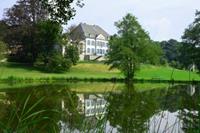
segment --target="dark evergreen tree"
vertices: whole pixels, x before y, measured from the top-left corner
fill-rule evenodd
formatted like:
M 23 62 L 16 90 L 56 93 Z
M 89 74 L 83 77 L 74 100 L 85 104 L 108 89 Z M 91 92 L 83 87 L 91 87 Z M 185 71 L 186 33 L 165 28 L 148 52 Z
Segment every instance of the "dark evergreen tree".
M 191 64 L 195 64 L 200 71 L 200 11 L 197 11 L 196 13 L 196 17 L 194 21 L 185 31 L 183 36 L 182 37 L 183 41 L 182 54 L 182 61 L 185 65 L 189 67 Z

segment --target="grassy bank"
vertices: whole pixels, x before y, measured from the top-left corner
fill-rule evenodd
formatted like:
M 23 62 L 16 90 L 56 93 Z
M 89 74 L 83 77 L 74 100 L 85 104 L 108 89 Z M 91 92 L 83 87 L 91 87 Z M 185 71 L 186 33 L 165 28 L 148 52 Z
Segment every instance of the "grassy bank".
M 92 82 L 94 83 L 86 82 L 78 82 L 74 83 L 68 82 L 61 82 L 45 83 L 41 83 L 37 82 L 33 83 L 19 83 L 11 84 L 8 82 L 4 82 L 0 84 L 0 93 L 3 92 L 20 90 L 24 88 L 28 88 L 29 89 L 34 88 L 38 88 L 38 86 L 46 86 L 47 88 L 52 85 L 57 86 L 56 89 L 68 88 L 72 91 L 74 91 L 78 93 L 96 93 L 115 92 L 119 92 L 125 89 L 126 88 L 125 84 L 121 83 L 117 83 L 105 82 L 107 83 L 99 82 Z M 134 89 L 138 91 L 143 91 L 157 89 L 167 89 L 169 86 L 169 84 L 159 83 L 160 84 L 141 83 L 143 84 L 137 83 L 135 84 L 134 85 Z
M 0 80 L 5 79 L 28 79 L 32 80 L 43 79 L 58 79 L 77 78 L 81 79 L 88 78 L 98 79 L 107 78 L 105 79 L 114 78 L 123 78 L 123 74 L 118 70 L 113 70 L 109 71 L 109 66 L 105 65 L 102 63 L 90 63 L 82 62 L 75 66 L 73 66 L 69 72 L 61 73 L 47 73 L 39 71 L 33 67 L 21 64 L 11 63 L 5 63 L 0 65 Z M 175 80 L 189 80 L 189 72 L 184 70 L 180 70 L 174 69 L 170 67 L 158 66 L 146 65 L 142 65 L 140 70 L 136 73 L 136 78 L 139 79 L 152 79 L 169 80 L 171 79 L 172 71 L 174 71 L 173 74 L 172 78 Z M 200 80 L 200 76 L 199 75 L 195 73 L 191 73 L 190 75 L 190 79 L 193 80 Z

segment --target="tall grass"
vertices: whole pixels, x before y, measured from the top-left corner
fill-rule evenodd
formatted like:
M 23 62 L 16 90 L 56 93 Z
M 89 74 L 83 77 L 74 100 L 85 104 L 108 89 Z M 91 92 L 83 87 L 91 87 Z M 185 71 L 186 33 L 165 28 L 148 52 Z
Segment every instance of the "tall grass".
M 31 95 L 28 95 L 28 96 L 23 104 L 18 106 L 14 105 L 12 109 L 9 114 L 8 119 L 5 121 L 0 121 L 0 132 L 7 133 L 15 133 L 13 132 L 20 133 L 29 133 L 35 131 L 37 131 L 37 129 L 34 129 L 34 127 L 44 121 L 51 121 L 52 123 L 51 127 L 48 131 L 53 133 L 53 132 L 59 129 L 57 123 L 54 123 L 54 120 L 47 116 L 45 116 L 45 113 L 52 111 L 58 113 L 58 111 L 54 110 L 47 110 L 43 109 L 39 110 L 36 110 L 37 106 L 44 100 L 44 97 L 41 98 L 29 107 L 28 105 L 31 97 Z M 42 128 L 42 125 L 41 126 Z

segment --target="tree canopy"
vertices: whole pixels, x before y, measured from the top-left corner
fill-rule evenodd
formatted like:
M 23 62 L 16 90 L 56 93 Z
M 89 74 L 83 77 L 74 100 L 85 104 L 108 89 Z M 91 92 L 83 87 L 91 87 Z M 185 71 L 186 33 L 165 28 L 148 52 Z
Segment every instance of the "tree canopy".
M 162 62 L 165 60 L 167 61 L 164 63 L 169 63 L 169 65 L 176 68 L 180 68 L 182 67 L 181 60 L 182 60 L 180 50 L 182 46 L 182 42 L 176 41 L 178 40 L 171 39 L 167 41 L 164 41 L 160 42 L 161 47 L 163 51 L 163 55 Z
M 146 63 L 146 62 L 150 63 L 154 63 L 156 61 L 152 59 L 154 59 L 162 53 L 161 51 L 157 49 L 157 47 L 151 40 L 148 34 L 141 26 L 135 17 L 131 14 L 127 14 L 122 20 L 115 23 L 115 24 L 118 29 L 118 34 L 115 35 L 110 38 L 110 42 L 109 43 L 110 47 L 110 51 L 109 51 L 107 56 L 108 60 L 106 63 L 111 65 L 111 69 L 113 68 L 117 68 L 121 70 L 124 74 L 127 79 L 133 79 L 135 72 L 135 71 L 139 69 L 140 63 Z
M 4 20 L 0 23 L 0 27 L 6 27 L 6 35 L 2 36 L 5 41 L 8 45 L 11 50 L 11 54 L 9 57 L 9 61 L 21 62 L 26 63 L 33 64 L 36 66 L 42 66 L 46 70 L 52 72 L 58 72 L 68 70 L 72 64 L 76 64 L 78 58 L 76 57 L 78 56 L 75 48 L 72 48 L 73 51 L 67 56 L 65 58 L 62 54 L 62 49 L 61 51 L 62 43 L 62 24 L 67 24 L 68 20 L 72 19 L 76 11 L 74 7 L 76 6 L 82 7 L 83 5 L 82 0 L 21 0 L 17 0 L 16 4 L 12 7 L 6 10 Z
M 183 60 L 182 60 L 185 65 L 188 66 L 194 63 L 195 65 L 196 63 L 197 68 L 200 69 L 200 11 L 196 11 L 196 17 L 193 23 L 189 25 L 189 26 L 185 31 L 183 36 L 182 37 L 183 43 L 182 52 L 182 56 Z
M 84 0 L 52 0 L 54 1 L 48 0 L 39 0 L 42 4 L 45 9 L 47 9 L 47 10 L 50 15 L 50 19 L 53 21 L 60 22 L 58 23 L 66 24 L 68 20 L 69 20 L 75 16 L 76 12 L 75 8 L 71 5 L 76 2 L 76 4 L 78 7 L 82 7 L 85 5 L 81 2 Z

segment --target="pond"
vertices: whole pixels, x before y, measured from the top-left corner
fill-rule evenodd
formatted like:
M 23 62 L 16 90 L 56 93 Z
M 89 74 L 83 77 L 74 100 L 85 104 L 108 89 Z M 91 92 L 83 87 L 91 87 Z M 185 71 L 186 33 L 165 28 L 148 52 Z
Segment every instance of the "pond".
M 20 85 L 12 84 L 10 85 L 0 84 L 0 132 L 22 132 L 34 133 L 38 132 L 45 133 L 86 133 L 84 132 L 93 133 L 141 133 L 145 132 L 150 133 L 200 133 L 200 117 L 199 113 L 200 107 L 200 86 L 196 85 L 179 85 L 157 84 L 141 84 L 127 85 L 119 83 L 53 83 L 49 84 L 43 84 L 25 85 L 27 84 Z

